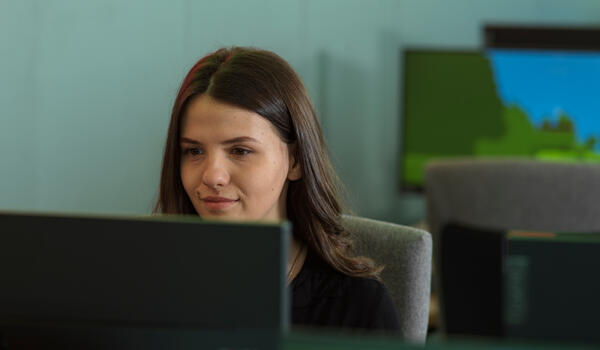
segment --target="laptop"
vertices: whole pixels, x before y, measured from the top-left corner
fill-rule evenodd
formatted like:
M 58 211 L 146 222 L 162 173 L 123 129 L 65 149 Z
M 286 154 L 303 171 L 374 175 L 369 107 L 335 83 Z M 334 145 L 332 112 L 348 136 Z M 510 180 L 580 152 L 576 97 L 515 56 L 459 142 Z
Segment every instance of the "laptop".
M 286 285 L 286 270 L 291 228 L 289 224 L 207 222 L 197 217 L 103 217 L 16 213 L 0 213 L 0 342 L 5 349 L 66 348 L 110 349 L 129 348 L 160 349 L 238 349 L 271 349 L 280 347 L 281 337 L 290 327 L 289 294 Z

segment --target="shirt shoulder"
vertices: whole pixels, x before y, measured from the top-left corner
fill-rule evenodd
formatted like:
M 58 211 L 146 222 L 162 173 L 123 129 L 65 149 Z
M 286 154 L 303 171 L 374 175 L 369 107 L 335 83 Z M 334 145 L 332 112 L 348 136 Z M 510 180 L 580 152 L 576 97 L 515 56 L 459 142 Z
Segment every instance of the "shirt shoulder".
M 386 329 L 395 330 L 399 329 L 398 318 L 394 302 L 383 283 L 371 278 L 347 277 L 349 282 L 345 297 L 347 305 L 353 305 L 348 310 L 350 318 L 358 320 L 362 327 L 372 329 Z
M 293 301 L 292 315 L 293 323 L 311 326 L 330 326 L 348 328 L 397 330 L 399 326 L 394 303 L 384 285 L 375 279 L 348 276 L 334 269 L 315 256 L 308 258 L 300 273 L 292 284 Z

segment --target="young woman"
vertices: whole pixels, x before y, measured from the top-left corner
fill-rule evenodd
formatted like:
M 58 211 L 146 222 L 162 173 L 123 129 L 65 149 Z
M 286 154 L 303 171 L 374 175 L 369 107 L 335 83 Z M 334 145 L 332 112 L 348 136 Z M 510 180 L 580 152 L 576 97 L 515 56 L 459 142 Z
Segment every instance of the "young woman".
M 198 215 L 204 218 L 231 220 L 289 220 L 293 225 L 293 238 L 288 266 L 288 281 L 292 290 L 292 321 L 295 325 L 374 329 L 398 329 L 398 321 L 393 302 L 379 278 L 379 269 L 369 258 L 350 256 L 350 239 L 341 222 L 341 208 L 338 196 L 338 180 L 329 161 L 316 114 L 300 78 L 284 60 L 272 52 L 255 49 L 237 48 L 221 49 L 200 59 L 187 74 L 180 88 L 173 107 L 164 154 L 159 196 L 155 209 L 157 213 Z

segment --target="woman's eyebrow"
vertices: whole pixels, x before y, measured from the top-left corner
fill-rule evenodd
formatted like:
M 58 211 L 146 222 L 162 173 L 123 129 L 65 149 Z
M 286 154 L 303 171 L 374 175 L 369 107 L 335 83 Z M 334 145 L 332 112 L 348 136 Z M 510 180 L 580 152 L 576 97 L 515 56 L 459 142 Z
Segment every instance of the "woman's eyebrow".
M 222 143 L 225 144 L 231 144 L 241 142 L 251 142 L 260 144 L 262 143 L 258 140 L 254 138 L 247 136 L 239 136 L 241 137 L 237 137 L 223 141 Z
M 251 142 L 261 144 L 263 143 L 253 137 L 247 136 L 239 136 L 241 137 L 237 137 L 229 139 L 228 139 L 222 142 L 222 144 L 227 144 L 225 145 L 232 144 L 242 142 Z M 197 145 L 202 144 L 202 143 L 196 140 L 186 137 L 181 137 L 180 139 L 180 143 L 199 144 Z
M 180 143 L 184 143 L 197 144 L 201 144 L 201 143 L 195 140 L 185 137 L 181 137 L 180 139 Z

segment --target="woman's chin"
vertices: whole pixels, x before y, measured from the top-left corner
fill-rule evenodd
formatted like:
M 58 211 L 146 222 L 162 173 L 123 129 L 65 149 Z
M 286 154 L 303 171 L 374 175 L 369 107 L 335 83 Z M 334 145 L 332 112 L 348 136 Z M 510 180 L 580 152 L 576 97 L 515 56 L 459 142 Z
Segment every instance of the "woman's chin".
M 238 216 L 226 215 L 213 215 L 209 214 L 207 215 L 200 215 L 202 219 L 206 220 L 215 221 L 247 221 L 243 218 L 237 217 Z

